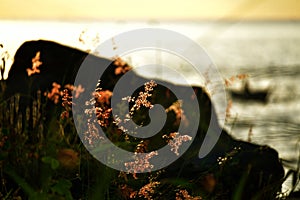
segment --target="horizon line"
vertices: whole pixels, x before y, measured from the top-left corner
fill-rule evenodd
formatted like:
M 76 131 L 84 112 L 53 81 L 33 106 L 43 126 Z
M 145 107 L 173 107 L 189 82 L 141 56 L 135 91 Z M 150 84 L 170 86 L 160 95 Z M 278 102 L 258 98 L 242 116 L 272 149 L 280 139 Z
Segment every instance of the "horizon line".
M 298 22 L 300 21 L 300 17 L 294 18 L 240 18 L 229 18 L 231 17 L 226 18 L 222 17 L 222 18 L 184 18 L 179 19 L 173 18 L 161 18 L 163 19 L 151 18 L 147 19 L 141 18 L 129 18 L 125 19 L 107 18 L 91 18 L 87 17 L 87 18 L 82 17 L 68 18 L 59 18 L 61 17 L 53 18 L 46 18 L 48 17 L 42 18 L 27 17 L 23 18 L 16 17 L 14 18 L 7 17 L 3 18 L 0 18 L 0 21 L 67 21 L 65 22 L 71 21 L 84 22 L 88 21 L 95 22 L 93 21 L 108 22 L 124 23 L 127 22 L 146 22 L 156 24 L 154 23 L 169 22 L 238 22 L 236 21 L 245 22 Z

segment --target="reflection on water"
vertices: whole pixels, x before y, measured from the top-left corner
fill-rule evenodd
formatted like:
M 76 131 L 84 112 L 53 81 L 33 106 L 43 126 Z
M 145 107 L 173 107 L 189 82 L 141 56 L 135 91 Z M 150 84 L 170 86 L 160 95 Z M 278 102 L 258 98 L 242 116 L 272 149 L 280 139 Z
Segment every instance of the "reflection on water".
M 292 168 L 296 169 L 300 150 L 300 125 L 299 121 L 300 105 L 296 98 L 290 98 L 289 101 L 283 102 L 272 102 L 272 101 L 265 105 L 257 103 L 234 101 L 232 109 L 232 117 L 227 126 L 231 131 L 231 134 L 236 138 L 244 140 L 248 140 L 250 127 L 252 127 L 251 137 L 251 141 L 258 144 L 268 145 L 274 148 L 278 151 L 281 158 L 288 161 L 288 168 Z M 284 189 L 286 189 L 292 184 L 290 179 L 284 184 Z
M 250 127 L 252 127 L 251 141 L 260 144 L 266 144 L 278 150 L 281 158 L 289 161 L 289 167 L 296 169 L 300 150 L 300 104 L 299 100 L 300 94 L 298 82 L 299 75 L 289 76 L 280 76 L 269 73 L 264 79 L 269 81 L 272 86 L 271 94 L 268 103 L 266 104 L 248 101 L 240 101 L 233 99 L 233 105 L 231 111 L 232 117 L 229 124 L 228 122 L 228 127 L 232 127 L 232 135 L 238 139 L 247 140 Z M 290 179 L 285 185 L 285 189 L 292 183 Z M 259 83 L 256 85 L 254 81 L 253 85 L 259 88 Z

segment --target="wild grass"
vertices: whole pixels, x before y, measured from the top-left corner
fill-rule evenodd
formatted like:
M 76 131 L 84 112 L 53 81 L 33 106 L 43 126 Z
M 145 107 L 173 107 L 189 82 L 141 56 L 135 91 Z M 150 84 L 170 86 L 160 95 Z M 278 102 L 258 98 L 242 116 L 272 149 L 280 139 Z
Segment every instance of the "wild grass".
M 216 184 L 220 175 L 218 174 L 206 173 L 191 180 L 179 179 L 160 179 L 160 175 L 164 173 L 164 169 L 154 172 L 137 174 L 152 167 L 146 158 L 137 158 L 137 162 L 127 163 L 131 173 L 118 172 L 102 164 L 90 155 L 82 143 L 75 128 L 71 111 L 72 99 L 71 91 L 77 90 L 82 92 L 83 88 L 68 85 L 63 87 L 54 82 L 52 90 L 44 94 L 39 92 L 34 96 L 29 98 L 29 103 L 24 108 L 22 100 L 28 98 L 17 94 L 7 99 L 0 96 L 0 169 L 1 186 L 0 199 L 29 199 L 33 200 L 46 199 L 107 199 L 111 200 L 118 199 L 174 199 L 178 200 L 225 199 L 229 199 L 225 186 Z M 108 104 L 112 94 L 108 91 L 97 90 L 91 100 L 91 110 L 87 110 L 87 114 L 96 114 L 99 124 L 109 132 L 111 141 L 121 140 L 120 146 L 128 146 L 136 152 L 144 152 L 148 143 L 133 141 L 124 134 L 120 136 L 120 132 L 126 132 L 125 129 L 119 130 L 115 127 L 120 122 L 108 123 L 112 116 Z M 151 108 L 151 104 L 147 98 L 151 96 L 151 92 L 156 85 L 152 82 L 145 84 L 144 91 L 136 98 L 124 99 L 135 103 L 129 115 L 133 114 L 142 107 Z M 178 154 L 178 145 L 191 139 L 173 132 L 165 135 L 166 141 L 173 149 L 174 153 Z M 240 200 L 249 174 L 246 170 L 233 195 L 234 200 Z M 97 139 L 97 131 L 93 125 L 94 122 L 88 122 L 88 129 L 85 137 L 90 144 Z M 33 65 L 31 69 L 27 71 L 29 76 L 35 73 L 39 73 L 40 56 L 38 52 L 32 61 Z M 115 64 L 117 66 L 115 74 L 124 73 L 130 69 L 120 59 L 116 59 Z M 222 159 L 219 166 L 232 162 L 232 157 L 240 152 L 235 149 Z M 174 115 L 182 117 L 183 112 L 180 108 L 180 101 L 169 108 L 168 112 L 174 112 Z M 1 96 L 5 90 L 5 81 L 1 81 Z M 275 188 L 267 188 L 261 193 L 267 193 Z M 243 79 L 247 76 L 237 76 L 236 79 Z M 299 176 L 299 166 L 294 176 Z M 227 105 L 229 114 L 231 105 Z M 249 140 L 251 140 L 251 131 L 249 131 Z M 230 82 L 235 80 L 231 77 Z M 155 151 L 152 155 L 156 156 Z
M 178 199 L 192 199 L 192 196 L 185 192 L 180 191 L 186 191 L 184 187 L 178 190 L 178 186 L 174 186 L 166 181 L 162 184 L 155 178 L 160 172 L 144 174 L 136 174 L 137 167 L 133 166 L 132 173 L 125 173 L 114 170 L 102 164 L 91 156 L 87 151 L 80 140 L 74 126 L 70 107 L 72 103 L 72 98 L 70 90 L 75 88 L 67 86 L 63 88 L 54 82 L 52 90 L 44 94 L 38 92 L 34 97 L 30 98 L 30 103 L 25 107 L 22 105 L 23 97 L 17 94 L 7 99 L 0 98 L 0 177 L 2 181 L 0 195 L 1 199 L 29 199 L 33 200 L 44 199 L 157 199 L 168 198 L 172 199 L 169 194 Z M 168 194 L 157 192 L 158 187 L 161 189 L 167 186 L 174 189 Z M 105 103 L 103 99 L 105 92 L 99 91 L 102 99 L 95 95 L 95 102 L 100 101 L 102 107 Z M 137 108 L 141 108 L 144 103 L 148 105 L 146 99 L 141 98 L 137 98 Z M 97 110 L 98 119 L 102 119 L 102 126 L 106 124 L 103 115 L 106 112 Z M 136 144 L 135 151 L 143 151 L 143 143 Z M 150 95 L 148 90 L 146 96 Z M 115 131 L 115 129 L 110 129 L 110 131 Z M 143 168 L 147 165 L 139 166 Z
M 0 98 L 0 166 L 1 190 L 0 195 L 2 199 L 122 199 L 195 199 L 229 199 L 223 187 L 215 185 L 219 178 L 209 174 L 204 174 L 194 180 L 168 179 L 159 179 L 164 170 L 150 173 L 136 174 L 134 165 L 131 173 L 119 172 L 108 167 L 95 160 L 87 151 L 81 142 L 75 129 L 70 108 L 72 101 L 70 90 L 75 88 L 69 86 L 62 88 L 54 84 L 54 88 L 59 88 L 56 92 L 52 90 L 45 94 L 38 92 L 30 105 L 25 108 L 20 107 L 22 96 L 16 95 L 8 99 Z M 233 196 L 236 200 L 240 199 L 245 186 L 242 178 Z M 132 145 L 137 152 L 142 152 L 146 144 L 140 143 Z M 221 161 L 220 166 L 231 160 L 238 151 L 229 155 Z M 170 139 L 179 137 L 177 132 L 169 135 Z M 144 100 L 136 105 L 141 107 L 143 103 L 148 106 L 148 102 Z M 284 199 L 287 195 L 279 194 L 278 199 Z M 105 94 L 101 100 L 102 106 L 105 101 Z M 94 95 L 96 103 L 100 96 Z M 49 104 L 52 105 L 49 119 Z M 299 177 L 299 170 L 293 175 Z M 244 179 L 248 178 L 246 171 Z M 102 112 L 99 118 L 103 119 Z M 105 121 L 101 120 L 103 126 Z M 125 140 L 126 145 L 129 142 Z

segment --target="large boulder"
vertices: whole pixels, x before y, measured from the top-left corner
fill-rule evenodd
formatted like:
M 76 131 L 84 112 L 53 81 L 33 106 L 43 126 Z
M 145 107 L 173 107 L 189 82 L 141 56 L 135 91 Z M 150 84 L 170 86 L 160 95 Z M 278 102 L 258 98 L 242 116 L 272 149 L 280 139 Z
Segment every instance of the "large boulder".
M 280 190 L 284 172 L 276 151 L 270 147 L 257 145 L 236 140 L 223 130 L 217 143 L 207 156 L 201 159 L 198 155 L 210 122 L 217 120 L 214 108 L 209 96 L 204 88 L 194 86 L 193 90 L 194 94 L 189 96 L 184 104 L 192 105 L 196 102 L 200 110 L 189 108 L 184 110 L 187 123 L 200 111 L 201 120 L 197 123 L 197 134 L 186 151 L 182 155 L 179 148 L 180 158 L 165 168 L 160 176 L 160 180 L 183 179 L 194 183 L 197 191 L 200 187 L 209 194 L 222 199 L 249 199 L 253 198 L 266 199 L 274 199 Z M 60 107 L 53 96 L 60 95 L 64 85 L 73 85 L 78 71 L 83 61 L 90 62 L 91 68 L 86 73 L 91 80 L 98 79 L 102 80 L 98 89 L 100 96 L 95 96 L 97 106 L 103 110 L 109 110 L 111 96 L 116 94 L 112 94 L 114 87 L 118 81 L 130 68 L 127 64 L 118 59 L 112 60 L 90 55 L 85 52 L 49 41 L 27 41 L 17 50 L 6 84 L 5 98 L 8 99 L 17 93 L 21 95 L 19 112 L 26 116 L 26 107 L 31 106 L 37 92 L 48 97 L 46 112 L 51 113 L 45 116 L 50 118 L 54 115 L 61 116 L 62 109 L 52 112 L 54 107 Z M 111 140 L 115 142 L 119 140 L 134 141 L 134 144 L 140 144 L 139 148 L 131 147 L 122 147 L 127 150 L 148 152 L 153 151 L 165 145 L 175 137 L 174 133 L 178 131 L 178 113 L 180 120 L 183 115 L 178 106 L 178 99 L 170 89 L 175 87 L 179 90 L 184 92 L 188 87 L 165 82 L 154 87 L 148 99 L 151 105 L 158 104 L 163 106 L 167 112 L 166 125 L 154 136 L 143 139 L 137 139 L 131 136 L 125 138 L 119 133 L 125 130 L 119 129 L 113 122 L 114 118 L 110 112 L 101 125 Z M 149 108 L 143 104 L 141 108 L 131 113 L 131 117 L 138 125 L 146 125 L 152 122 L 149 117 Z M 85 93 L 91 93 L 96 89 L 96 85 L 90 85 L 86 82 L 81 85 Z M 132 73 L 129 78 L 132 82 L 139 81 L 145 83 L 151 81 Z M 140 92 L 146 92 L 143 85 L 132 94 L 131 99 L 138 99 Z M 94 67 L 105 68 L 104 74 L 98 78 Z M 131 101 L 129 110 L 134 107 L 135 101 Z M 186 124 L 192 130 L 195 124 Z M 103 120 L 103 116 L 100 112 L 100 119 Z M 115 137 L 114 133 L 118 133 L 119 137 Z M 51 93 L 56 88 L 57 92 Z M 216 184 L 211 184 L 212 180 Z

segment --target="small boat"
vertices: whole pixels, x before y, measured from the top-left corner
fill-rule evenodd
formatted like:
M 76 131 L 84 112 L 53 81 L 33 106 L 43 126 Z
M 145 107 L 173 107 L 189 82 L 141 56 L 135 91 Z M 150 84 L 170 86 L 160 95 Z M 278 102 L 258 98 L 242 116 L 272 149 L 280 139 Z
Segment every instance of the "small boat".
M 244 84 L 244 88 L 240 90 L 236 90 L 230 89 L 229 92 L 233 98 L 244 100 L 248 100 L 264 102 L 264 103 L 267 102 L 270 91 L 270 88 L 268 88 L 261 90 L 254 90 L 249 88 L 249 84 L 248 81 Z

